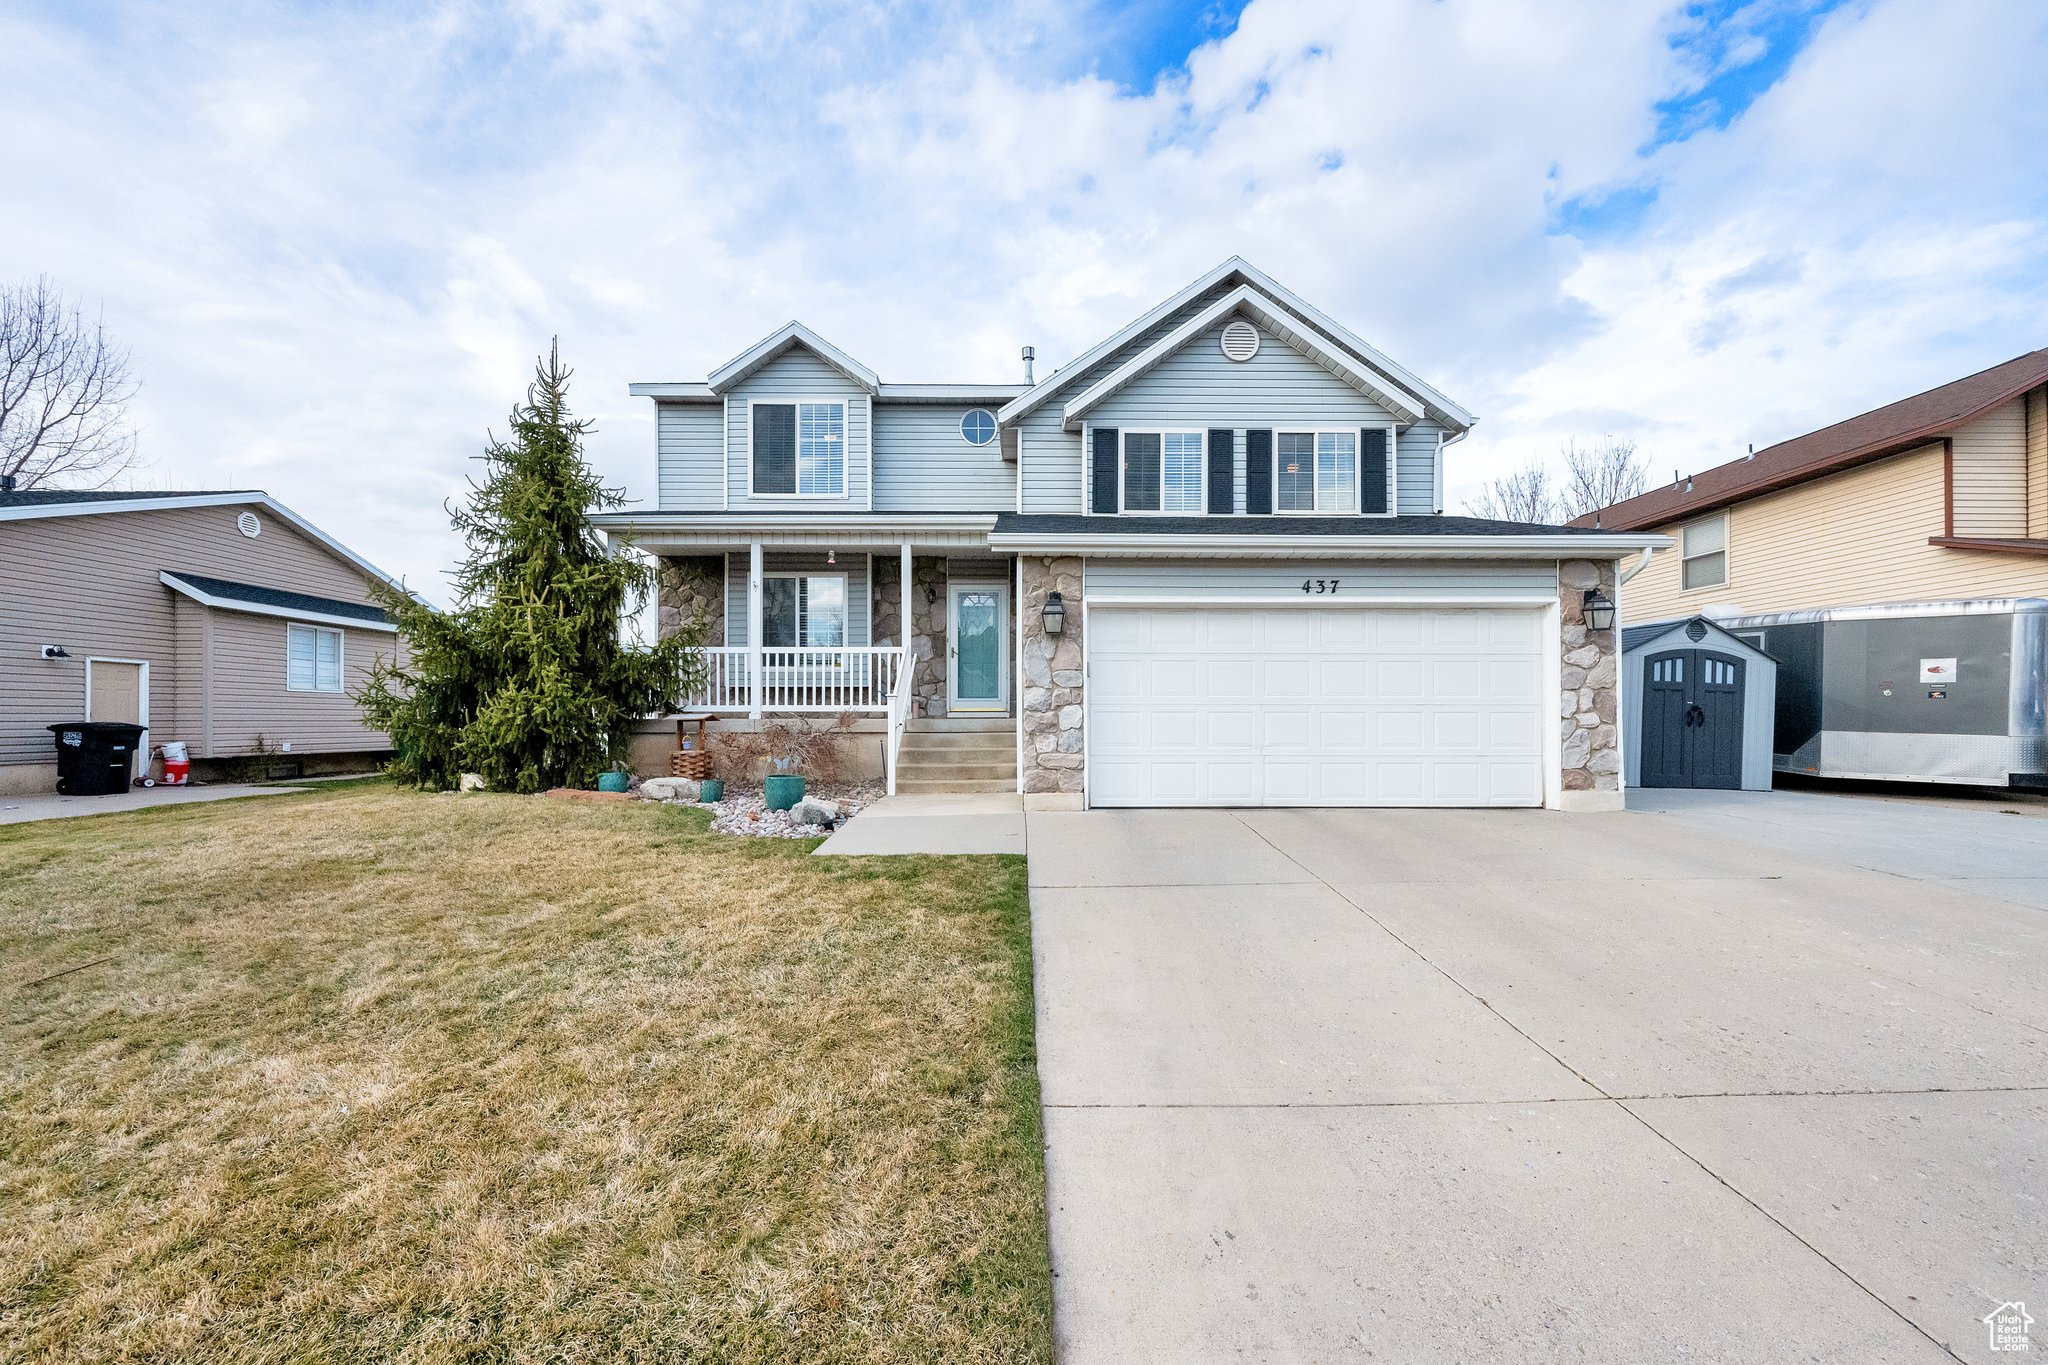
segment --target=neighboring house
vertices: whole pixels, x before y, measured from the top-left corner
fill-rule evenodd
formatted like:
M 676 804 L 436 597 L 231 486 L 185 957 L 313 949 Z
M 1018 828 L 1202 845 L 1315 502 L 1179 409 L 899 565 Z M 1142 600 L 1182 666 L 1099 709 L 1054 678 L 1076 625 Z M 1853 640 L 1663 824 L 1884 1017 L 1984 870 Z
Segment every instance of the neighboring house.
M 2041 350 L 1617 503 L 1574 523 L 1621 532 L 1658 531 L 1674 541 L 1627 581 L 1622 607 L 1627 624 L 1693 615 L 1750 615 L 1885 603 L 2048 596 L 2048 350 Z
M 896 790 L 1020 789 L 1033 805 L 1536 805 L 1611 809 L 1622 802 L 1614 631 L 1586 628 L 1588 592 L 1614 593 L 1615 562 L 1663 542 L 1657 537 L 1441 516 L 1444 453 L 1476 420 L 1459 405 L 1245 262 L 1234 257 L 1047 377 L 1026 385 L 888 384 L 855 358 L 794 321 L 698 381 L 633 385 L 657 405 L 659 509 L 600 516 L 606 530 L 662 559 L 664 628 L 695 614 L 711 624 L 712 683 L 693 703 L 724 717 L 853 711 L 887 719 L 885 745 Z
M 295 772 L 354 766 L 389 749 L 387 736 L 364 725 L 352 696 L 374 658 L 395 653 L 396 631 L 367 588 L 384 574 L 261 492 L 0 492 L 0 792 L 23 793 L 53 790 L 56 766 L 50 724 L 82 719 L 131 721 L 148 727 L 147 743 L 184 742 L 201 776 L 238 756 L 276 751 L 264 766 Z

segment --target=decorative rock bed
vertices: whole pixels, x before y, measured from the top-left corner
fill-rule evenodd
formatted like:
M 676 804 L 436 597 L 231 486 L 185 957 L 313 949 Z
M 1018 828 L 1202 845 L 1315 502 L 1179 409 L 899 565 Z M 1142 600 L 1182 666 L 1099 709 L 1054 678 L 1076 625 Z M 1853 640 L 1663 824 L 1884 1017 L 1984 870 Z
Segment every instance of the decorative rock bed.
M 769 811 L 760 790 L 738 789 L 728 781 L 725 800 L 710 804 L 713 831 L 752 837 L 821 838 L 885 794 L 880 786 L 847 786 L 806 794 L 806 798 L 790 811 Z M 637 794 L 643 799 L 675 804 L 694 804 L 695 784 L 683 779 L 651 779 L 640 784 Z M 800 813 L 812 818 L 801 822 L 797 817 Z

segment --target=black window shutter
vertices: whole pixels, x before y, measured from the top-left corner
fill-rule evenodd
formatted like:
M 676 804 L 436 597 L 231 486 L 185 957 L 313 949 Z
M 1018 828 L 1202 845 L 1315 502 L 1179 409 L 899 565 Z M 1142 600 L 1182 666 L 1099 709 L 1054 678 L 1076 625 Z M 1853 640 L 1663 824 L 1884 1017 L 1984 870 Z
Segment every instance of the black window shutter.
M 1251 515 L 1270 515 L 1272 511 L 1272 431 L 1263 429 L 1246 431 L 1246 514 Z
M 1207 434 L 1207 510 L 1210 514 L 1231 515 L 1234 511 L 1234 497 L 1235 432 L 1230 429 L 1210 429 Z
M 752 490 L 757 493 L 796 493 L 796 425 L 794 404 L 752 404 Z
M 1098 514 L 1115 514 L 1118 510 L 1119 457 L 1117 429 L 1097 427 L 1092 429 L 1091 467 L 1090 471 L 1091 511 Z
M 1380 513 L 1393 511 L 1388 473 L 1387 446 L 1388 433 L 1385 428 L 1374 427 L 1361 430 L 1361 511 L 1365 513 Z

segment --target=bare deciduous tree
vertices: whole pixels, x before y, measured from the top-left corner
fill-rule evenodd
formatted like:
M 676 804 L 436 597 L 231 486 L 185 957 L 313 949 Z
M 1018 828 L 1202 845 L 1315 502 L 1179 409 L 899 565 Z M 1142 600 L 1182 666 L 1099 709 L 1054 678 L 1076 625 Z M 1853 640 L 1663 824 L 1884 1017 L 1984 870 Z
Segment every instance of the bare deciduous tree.
M 1494 520 L 1538 524 L 1554 524 L 1559 510 L 1559 495 L 1551 483 L 1549 471 L 1541 463 L 1532 463 L 1524 468 L 1485 485 L 1478 494 L 1467 501 L 1466 510 L 1474 516 Z
M 1567 472 L 1562 484 L 1556 484 L 1548 465 L 1538 460 L 1515 472 L 1491 482 L 1465 503 L 1465 510 L 1477 517 L 1537 524 L 1559 524 L 1642 493 L 1647 485 L 1647 472 L 1632 440 L 1608 437 L 1585 448 L 1570 440 L 1560 452 Z
M 1598 443 L 1582 448 L 1574 441 L 1568 442 L 1563 454 L 1568 472 L 1561 498 L 1563 518 L 1569 520 L 1612 505 L 1646 491 L 1647 472 L 1632 439 L 1617 440 L 1610 436 Z
M 99 319 L 89 321 L 43 278 L 30 283 L 0 286 L 0 476 L 12 476 L 16 487 L 59 486 L 93 488 L 109 484 L 135 463 L 135 441 L 125 422 L 125 406 L 135 388 L 126 351 L 111 344 Z

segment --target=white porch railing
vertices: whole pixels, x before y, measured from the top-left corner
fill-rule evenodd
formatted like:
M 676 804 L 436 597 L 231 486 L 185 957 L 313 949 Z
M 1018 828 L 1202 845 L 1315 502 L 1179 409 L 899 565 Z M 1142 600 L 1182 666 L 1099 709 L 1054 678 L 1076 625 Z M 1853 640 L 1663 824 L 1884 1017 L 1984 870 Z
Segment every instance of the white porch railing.
M 897 792 L 898 758 L 901 740 L 906 726 L 913 689 L 907 667 L 889 696 L 887 711 L 887 732 L 885 742 L 885 768 L 886 794 L 893 797 Z
M 758 675 L 755 671 L 756 652 L 743 646 L 704 649 L 705 681 L 684 700 L 687 709 L 726 712 L 840 713 L 851 712 L 890 713 L 892 700 L 900 691 L 907 702 L 908 686 L 901 687 L 906 652 L 902 647 L 764 648 L 759 651 Z

